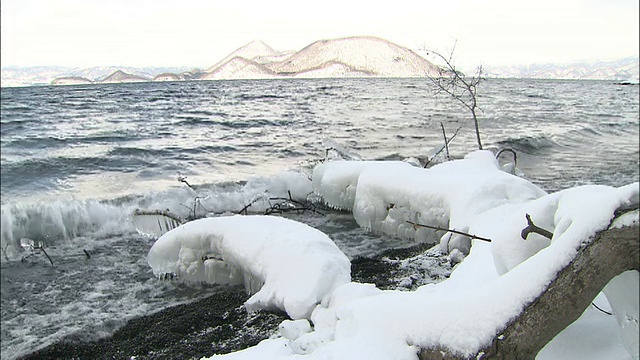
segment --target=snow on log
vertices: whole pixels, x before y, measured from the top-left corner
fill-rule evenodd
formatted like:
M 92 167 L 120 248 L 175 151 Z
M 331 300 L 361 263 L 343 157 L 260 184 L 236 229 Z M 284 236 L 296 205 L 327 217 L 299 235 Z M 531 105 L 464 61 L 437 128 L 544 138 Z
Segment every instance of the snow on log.
M 559 333 L 582 315 L 585 310 L 603 288 L 612 286 L 612 279 L 622 282 L 629 281 L 625 284 L 637 290 L 638 271 L 640 267 L 639 234 L 640 230 L 636 221 L 635 225 L 608 229 L 598 233 L 592 240 L 579 249 L 572 261 L 562 269 L 546 288 L 494 338 L 490 345 L 475 354 L 473 358 L 504 359 L 529 358 L 536 354 Z M 624 294 L 615 298 L 619 302 L 610 301 L 615 313 L 623 313 L 616 318 L 624 318 L 621 324 L 621 338 L 627 350 L 633 358 L 638 358 L 638 291 Z M 470 359 L 469 354 L 460 354 L 441 347 L 421 349 L 419 359 Z

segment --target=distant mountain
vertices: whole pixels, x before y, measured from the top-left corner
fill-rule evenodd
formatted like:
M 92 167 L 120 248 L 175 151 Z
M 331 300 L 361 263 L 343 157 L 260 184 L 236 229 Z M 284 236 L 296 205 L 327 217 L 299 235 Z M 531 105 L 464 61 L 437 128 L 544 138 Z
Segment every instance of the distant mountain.
M 89 79 L 93 81 L 99 81 L 114 73 L 114 72 L 121 71 L 133 75 L 146 78 L 152 78 L 153 74 L 138 68 L 128 67 L 109 66 L 107 67 L 94 67 L 82 69 L 76 69 L 70 72 L 67 76 L 76 76 L 83 77 Z
M 207 80 L 208 79 L 253 79 L 272 78 L 276 76 L 277 74 L 263 65 L 254 61 L 238 56 L 236 56 L 219 65 L 212 70 L 200 76 L 199 79 Z
M 274 61 L 271 59 L 277 59 L 284 54 L 275 50 L 268 45 L 261 41 L 256 40 L 239 48 L 209 68 L 204 71 L 210 73 L 214 71 L 224 64 L 237 57 L 249 60 L 257 60 L 257 63 L 262 64 Z
M 97 82 L 104 83 L 114 83 L 135 82 L 147 82 L 152 80 L 150 78 L 126 73 L 121 70 L 117 70 L 109 75 L 103 79 L 102 79 Z
M 437 74 L 438 67 L 409 49 L 380 38 L 367 36 L 358 36 L 316 41 L 299 51 L 278 51 L 261 41 L 254 41 L 239 48 L 205 70 L 182 67 L 93 67 L 84 69 L 64 67 L 14 67 L 2 68 L 2 87 L 12 86 L 55 85 L 106 82 L 201 80 L 224 79 L 257 79 L 290 77 L 303 78 L 352 77 L 422 77 Z M 639 83 L 639 59 L 634 57 L 608 62 L 595 61 L 570 64 L 542 64 L 503 67 L 485 66 L 485 74 L 489 77 L 513 78 L 586 79 L 596 79 Z
M 10 67 L 2 68 L 0 72 L 1 76 L 0 85 L 3 87 L 30 86 L 49 85 L 53 79 L 67 75 L 72 69 L 68 67 L 46 66 L 39 66 L 35 67 Z
M 590 79 L 638 82 L 640 73 L 640 60 L 636 57 L 631 57 L 612 61 L 595 61 L 567 64 L 536 64 L 525 66 L 492 67 L 488 66 L 485 69 L 487 76 L 491 77 L 510 78 L 531 78 L 554 79 Z
M 153 77 L 152 81 L 178 81 L 185 80 L 185 76 L 183 74 L 167 73 L 163 73 L 157 75 Z
M 58 85 L 78 83 L 86 83 L 85 79 L 91 82 L 96 82 L 119 70 L 129 74 L 151 79 L 150 78 L 162 73 L 183 73 L 190 69 L 189 67 L 147 67 L 141 68 L 108 66 L 110 67 L 94 67 L 81 69 L 68 67 L 46 66 L 39 66 L 37 67 L 9 67 L 1 69 L 2 74 L 1 87 L 29 86 L 48 85 Z M 195 73 L 201 73 L 201 70 L 191 70 Z
M 51 82 L 51 85 L 73 85 L 86 84 L 90 84 L 95 83 L 91 80 L 83 77 L 77 76 L 68 76 L 64 77 L 59 77 L 55 79 Z
M 301 73 L 322 75 L 336 73 L 335 69 L 340 69 L 339 73 L 345 71 L 345 75 L 358 75 L 390 77 L 421 77 L 438 74 L 438 68 L 428 61 L 414 52 L 406 48 L 382 39 L 374 37 L 349 37 L 336 39 L 316 41 L 283 61 L 268 65 L 268 67 L 280 75 L 291 75 L 295 76 Z
M 376 74 L 367 71 L 359 70 L 342 62 L 334 61 L 329 61 L 319 65 L 319 66 L 296 72 L 291 76 L 302 78 L 321 78 L 344 77 L 360 77 L 375 76 Z

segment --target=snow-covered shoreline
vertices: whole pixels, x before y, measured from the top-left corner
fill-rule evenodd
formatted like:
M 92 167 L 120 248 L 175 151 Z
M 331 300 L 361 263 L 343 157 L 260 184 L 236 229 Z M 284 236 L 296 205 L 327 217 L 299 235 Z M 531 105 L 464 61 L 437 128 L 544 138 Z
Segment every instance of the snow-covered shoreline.
M 532 302 L 542 295 L 556 276 L 596 234 L 608 228 L 618 210 L 631 211 L 616 220 L 615 226 L 638 226 L 639 183 L 618 187 L 594 185 L 576 187 L 548 194 L 521 178 L 502 172 L 490 151 L 477 151 L 459 159 L 424 169 L 397 162 L 330 161 L 317 166 L 313 179 L 316 194 L 333 207 L 353 209 L 354 220 L 364 227 L 389 234 L 424 241 L 437 237 L 409 231 L 407 221 L 426 223 L 435 218 L 440 225 L 492 239 L 488 242 L 448 233 L 439 237 L 440 245 L 401 260 L 381 259 L 388 265 L 424 275 L 434 266 L 420 256 L 430 256 L 438 261 L 462 262 L 442 281 L 420 283 L 410 276 L 398 281 L 395 288 L 384 288 L 352 275 L 353 264 L 318 230 L 291 220 L 270 216 L 223 216 L 192 221 L 162 235 L 149 253 L 148 261 L 157 276 L 178 280 L 228 284 L 245 284 L 248 294 L 243 307 L 252 316 L 268 311 L 286 312 L 288 316 L 257 345 L 227 355 L 217 349 L 197 355 L 237 359 L 339 358 L 344 359 L 416 359 L 422 349 L 440 349 L 462 357 L 482 357 L 484 349 Z M 584 359 L 616 358 L 629 359 L 638 358 L 638 295 L 624 290 L 637 285 L 638 279 L 636 270 L 617 277 L 592 301 L 615 315 L 607 315 L 589 306 L 580 318 L 563 331 L 537 354 L 537 359 L 556 359 L 568 356 Z M 552 233 L 549 240 L 538 234 L 523 238 L 521 232 L 527 223 L 526 214 Z M 331 167 L 342 169 L 332 174 Z M 411 261 L 422 264 L 412 268 Z
M 616 211 L 638 207 L 638 182 L 617 188 L 605 186 L 583 186 L 548 194 L 527 181 L 501 171 L 491 151 L 479 151 L 468 154 L 464 159 L 447 162 L 426 170 L 393 163 L 331 162 L 319 165 L 314 172 L 314 189 L 331 207 L 352 209 L 357 222 L 363 227 L 399 236 L 422 238 L 407 225 L 407 221 L 425 222 L 436 219 L 454 229 L 493 239 L 491 243 L 448 232 L 439 239 L 443 252 L 469 254 L 448 279 L 435 285 L 423 286 L 412 292 L 383 291 L 370 284 L 351 282 L 337 287 L 318 304 L 309 318 L 281 324 L 281 337 L 263 342 L 257 347 L 224 357 L 235 359 L 252 359 L 259 353 L 261 358 L 282 359 L 302 356 L 313 359 L 335 358 L 348 359 L 416 359 L 419 349 L 440 349 L 464 357 L 481 357 L 494 338 L 533 301 L 543 294 L 559 272 L 576 256 L 578 249 L 600 231 L 607 229 Z M 637 358 L 638 308 L 638 295 L 612 291 L 610 302 L 620 324 L 622 343 L 633 358 Z M 549 240 L 535 233 L 530 239 L 520 237 L 530 214 L 553 234 Z M 591 350 L 574 354 L 581 358 L 611 356 Z M 624 224 L 636 226 L 638 222 L 637 209 Z M 605 337 L 620 345 L 617 333 Z M 632 276 L 621 281 L 634 281 L 637 277 Z M 331 173 L 334 164 L 342 169 Z M 569 338 L 569 342 L 583 341 Z M 621 296 L 625 301 L 614 301 Z

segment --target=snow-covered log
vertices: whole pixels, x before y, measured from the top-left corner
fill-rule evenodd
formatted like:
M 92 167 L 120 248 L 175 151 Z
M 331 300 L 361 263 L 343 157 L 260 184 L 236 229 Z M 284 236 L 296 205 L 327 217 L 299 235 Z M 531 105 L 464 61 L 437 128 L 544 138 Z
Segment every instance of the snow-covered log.
M 492 341 L 490 345 L 478 353 L 480 358 L 499 359 L 531 358 L 536 354 L 559 333 L 582 315 L 585 310 L 609 282 L 619 275 L 628 271 L 635 275 L 640 270 L 639 249 L 639 228 L 637 224 L 617 228 L 613 227 L 598 233 L 592 240 L 580 249 L 573 260 L 557 274 L 556 278 Z M 627 313 L 627 341 L 623 330 L 623 341 L 633 357 L 638 358 L 638 333 L 637 294 L 634 314 Z M 419 359 L 466 359 L 469 357 L 451 353 L 446 349 L 436 347 L 420 350 Z

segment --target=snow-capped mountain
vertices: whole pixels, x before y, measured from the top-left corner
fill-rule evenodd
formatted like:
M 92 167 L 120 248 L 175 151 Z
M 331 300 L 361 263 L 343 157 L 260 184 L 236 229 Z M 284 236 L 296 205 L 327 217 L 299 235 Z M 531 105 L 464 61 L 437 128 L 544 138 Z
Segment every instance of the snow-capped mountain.
M 49 85 L 54 78 L 65 76 L 72 68 L 67 67 L 49 66 L 39 66 L 35 67 L 7 67 L 1 69 L 1 79 L 0 83 L 2 87 L 32 86 L 43 85 Z
M 77 76 L 66 76 L 62 77 L 58 77 L 54 79 L 51 83 L 51 85 L 74 85 L 87 84 L 91 84 L 94 82 L 93 81 L 83 77 Z
M 437 67 L 414 51 L 380 38 L 368 36 L 358 36 L 316 41 L 298 51 L 278 51 L 261 41 L 256 40 L 239 48 L 204 71 L 185 67 L 148 67 L 142 68 L 109 66 L 85 68 L 53 67 L 14 67 L 2 68 L 2 87 L 18 86 L 74 84 L 104 82 L 154 81 L 208 80 L 215 79 L 257 79 L 290 77 L 305 78 L 356 77 L 419 77 L 436 75 Z M 511 78 L 588 79 L 621 81 L 639 83 L 639 58 L 632 57 L 614 61 L 594 61 L 571 64 L 541 64 L 500 67 L 485 65 L 485 73 L 488 77 Z M 117 80 L 106 78 L 118 72 L 122 72 Z
M 151 77 L 145 77 L 127 73 L 121 70 L 117 70 L 103 79 L 97 82 L 104 83 L 112 83 L 133 82 L 146 82 L 151 81 Z
M 252 79 L 271 78 L 277 76 L 277 74 L 263 65 L 257 62 L 240 56 L 236 56 L 219 65 L 212 70 L 201 76 L 200 79 L 208 80 L 209 79 Z
M 50 66 L 39 66 L 37 67 L 12 67 L 2 68 L 2 87 L 30 86 L 45 85 L 62 85 L 88 83 L 98 82 L 115 72 L 120 71 L 132 75 L 150 79 L 156 75 L 164 73 L 179 73 L 184 72 L 191 68 L 185 67 L 147 67 L 143 68 L 110 66 L 106 67 L 79 68 Z M 194 70 L 194 74 L 199 72 Z
M 370 76 L 399 77 L 414 77 L 436 75 L 438 68 L 427 60 L 407 48 L 398 45 L 383 39 L 374 37 L 362 36 L 316 41 L 282 62 L 274 63 L 267 66 L 277 73 L 282 75 L 289 74 L 294 75 L 304 72 L 311 74 L 310 70 L 317 74 L 323 74 L 320 70 L 324 68 L 335 69 L 339 67 L 343 69 L 349 69 L 348 73 L 368 74 Z M 329 69 L 328 74 L 335 73 Z M 336 66 L 340 64 L 344 66 Z
M 70 72 L 67 76 L 76 76 L 86 78 L 93 81 L 98 81 L 107 77 L 115 72 L 120 71 L 125 73 L 142 77 L 147 78 L 152 78 L 153 74 L 143 70 L 144 69 L 129 67 L 125 67 L 110 66 L 106 67 L 96 67 L 81 69 L 77 69 Z
M 239 48 L 206 70 L 204 71 L 208 73 L 213 72 L 234 58 L 241 58 L 249 60 L 253 60 L 260 64 L 271 62 L 283 55 L 283 53 L 275 50 L 265 43 L 259 40 L 255 40 Z
M 613 61 L 595 61 L 567 64 L 536 64 L 524 66 L 492 67 L 488 66 L 485 68 L 487 76 L 491 77 L 510 78 L 531 78 L 554 79 L 589 79 L 610 80 L 638 82 L 640 71 L 640 60 L 636 57 L 630 57 Z

